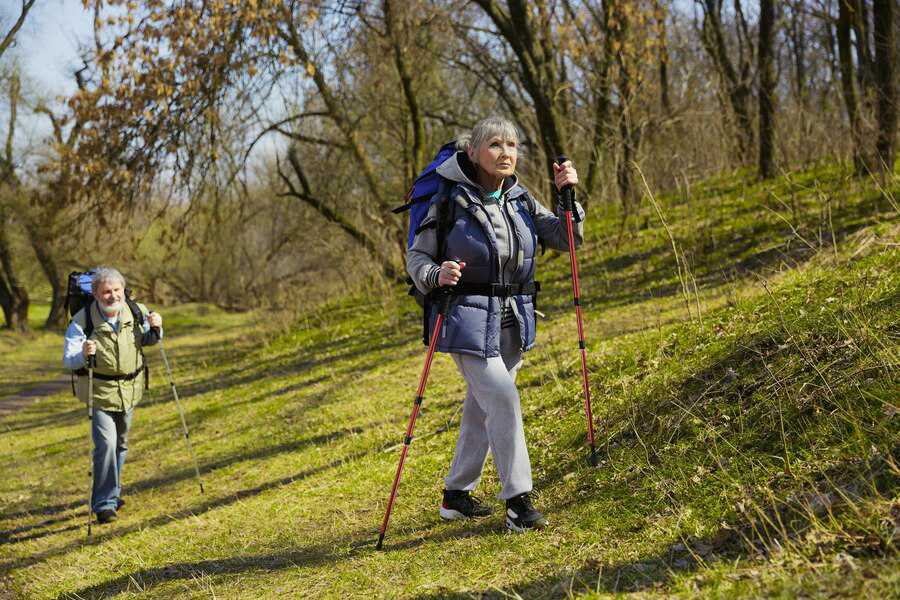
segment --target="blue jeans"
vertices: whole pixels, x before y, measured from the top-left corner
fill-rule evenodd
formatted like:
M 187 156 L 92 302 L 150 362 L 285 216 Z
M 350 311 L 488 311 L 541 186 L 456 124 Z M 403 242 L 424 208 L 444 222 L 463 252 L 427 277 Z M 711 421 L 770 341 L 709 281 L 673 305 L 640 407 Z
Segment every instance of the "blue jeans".
M 130 428 L 133 408 L 124 412 L 94 409 L 91 431 L 94 445 L 93 454 L 93 471 L 92 508 L 95 513 L 104 510 L 115 510 L 121 491 L 121 475 L 127 452 L 127 436 Z

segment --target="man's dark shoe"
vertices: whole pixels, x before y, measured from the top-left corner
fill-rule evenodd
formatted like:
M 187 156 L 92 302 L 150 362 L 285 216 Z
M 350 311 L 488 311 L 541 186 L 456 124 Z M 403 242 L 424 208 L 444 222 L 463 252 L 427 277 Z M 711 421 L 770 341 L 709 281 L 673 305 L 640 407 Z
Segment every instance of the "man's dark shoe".
M 534 509 L 530 499 L 528 493 L 524 493 L 506 500 L 506 520 L 507 528 L 516 533 L 522 533 L 529 529 L 541 529 L 547 526 L 549 522 L 543 514 Z
M 467 491 L 463 490 L 444 490 L 442 504 L 440 508 L 440 517 L 445 520 L 456 520 L 466 518 L 474 518 L 487 516 L 492 513 L 492 509 L 473 496 Z
M 106 509 L 100 511 L 96 513 L 97 518 L 97 522 L 101 524 L 108 523 L 117 520 L 117 514 L 115 510 L 111 509 Z
M 116 509 L 117 511 L 123 507 L 126 503 L 124 499 L 118 498 L 116 502 Z

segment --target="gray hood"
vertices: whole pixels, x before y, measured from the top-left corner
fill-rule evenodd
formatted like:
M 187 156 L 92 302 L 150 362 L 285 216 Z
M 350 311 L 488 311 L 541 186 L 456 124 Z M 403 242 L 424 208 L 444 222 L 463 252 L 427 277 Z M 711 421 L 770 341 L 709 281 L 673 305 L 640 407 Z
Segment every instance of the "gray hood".
M 436 170 L 439 175 L 458 184 L 462 184 L 473 192 L 475 197 L 480 200 L 486 192 L 476 181 L 476 168 L 464 151 L 457 151 L 454 155 L 443 162 Z M 526 193 L 525 187 L 519 186 L 517 176 L 513 174 L 505 179 L 501 190 L 507 199 L 512 199 Z

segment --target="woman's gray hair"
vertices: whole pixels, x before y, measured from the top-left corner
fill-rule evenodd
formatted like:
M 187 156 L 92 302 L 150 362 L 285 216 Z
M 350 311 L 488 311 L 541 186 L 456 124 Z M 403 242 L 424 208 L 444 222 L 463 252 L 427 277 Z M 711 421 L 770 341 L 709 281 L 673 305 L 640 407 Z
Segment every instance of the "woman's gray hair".
M 91 288 L 93 293 L 96 293 L 99 287 L 103 282 L 108 281 L 117 280 L 121 282 L 123 288 L 127 285 L 124 277 L 117 269 L 108 267 L 97 267 L 94 271 L 91 282 Z
M 471 132 L 460 136 L 456 141 L 456 146 L 457 150 L 474 151 L 493 137 L 498 136 L 505 141 L 513 141 L 518 143 L 520 135 L 517 128 L 510 120 L 497 116 L 492 116 L 481 120 L 472 128 Z

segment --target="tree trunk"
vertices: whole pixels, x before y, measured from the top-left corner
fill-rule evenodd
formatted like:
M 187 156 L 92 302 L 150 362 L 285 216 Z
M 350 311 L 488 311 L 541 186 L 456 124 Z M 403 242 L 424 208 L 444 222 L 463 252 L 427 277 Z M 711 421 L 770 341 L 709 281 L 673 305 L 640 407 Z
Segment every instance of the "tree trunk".
M 654 16 L 656 23 L 658 43 L 658 51 L 660 94 L 660 100 L 663 111 L 666 116 L 671 116 L 672 112 L 669 87 L 670 88 L 668 71 L 669 59 L 668 51 L 667 28 L 666 24 L 667 10 L 658 0 L 653 0 L 653 6 Z
M 774 124 L 776 79 L 773 56 L 775 16 L 774 0 L 761 0 L 760 5 L 758 52 L 759 86 L 759 156 L 758 167 L 760 177 L 764 179 L 772 178 L 774 172 L 774 138 L 775 128 Z
M 22 331 L 28 329 L 28 318 L 29 298 L 26 289 L 17 276 L 12 259 L 12 253 L 7 232 L 10 221 L 7 200 L 0 195 L 0 305 L 3 311 L 7 328 Z M 8 84 L 9 106 L 8 104 L 9 122 L 3 156 L 0 156 L 0 190 L 11 197 L 20 190 L 20 182 L 15 171 L 13 151 L 20 86 L 20 81 L 17 71 L 14 70 L 9 77 Z M 23 5 L 22 20 L 30 8 Z M 17 26 L 21 26 L 21 21 Z
M 794 80 L 793 91 L 798 102 L 803 109 L 807 109 L 807 76 L 806 53 L 807 42 L 806 37 L 806 20 L 804 11 L 794 6 L 791 10 L 791 18 L 788 30 L 794 69 Z M 825 26 L 831 28 L 826 21 Z
M 591 13 L 599 30 L 603 32 L 604 41 L 600 55 L 592 60 L 597 81 L 594 91 L 594 117 L 590 159 L 585 184 L 585 191 L 587 196 L 591 196 L 595 191 L 602 161 L 604 146 L 610 128 L 611 86 L 610 68 L 615 56 L 612 30 L 609 25 L 609 12 L 611 8 L 608 0 L 602 3 L 600 15 L 592 9 Z
M 52 329 L 65 326 L 66 322 L 65 305 L 66 289 L 63 276 L 59 267 L 59 262 L 51 243 L 52 238 L 46 227 L 42 227 L 32 222 L 27 222 L 26 227 L 30 242 L 43 272 L 51 288 L 51 302 L 50 311 L 45 322 L 45 328 Z
M 28 329 L 28 312 L 30 300 L 26 289 L 17 277 L 12 260 L 12 255 L 7 236 L 7 230 L 8 220 L 6 216 L 4 207 L 0 204 L 0 307 L 2 307 L 7 328 L 18 331 L 24 331 Z
M 850 128 L 853 147 L 853 160 L 855 172 L 860 175 L 865 173 L 867 169 L 861 127 L 862 127 L 859 104 L 856 87 L 854 62 L 852 52 L 850 35 L 853 17 L 853 8 L 850 4 L 852 0 L 839 0 L 839 13 L 836 31 L 838 46 L 842 92 Z
M 875 81 L 878 94 L 878 134 L 876 144 L 877 159 L 875 168 L 883 173 L 892 173 L 895 161 L 895 146 L 897 123 L 896 92 L 894 59 L 895 33 L 894 26 L 895 0 L 874 0 L 875 67 Z
M 751 41 L 746 36 L 747 29 L 743 21 L 739 22 L 737 37 L 739 41 L 739 51 L 736 63 L 734 65 L 728 53 L 721 15 L 721 3 L 716 0 L 703 0 L 704 15 L 702 27 L 702 39 L 703 45 L 717 67 L 722 86 L 735 120 L 735 140 L 737 161 L 742 164 L 749 162 L 754 142 L 753 123 L 751 113 L 751 90 L 752 72 L 750 58 L 752 51 Z M 743 19 L 740 3 L 735 0 L 736 17 Z M 744 48 L 745 43 L 749 48 Z
M 547 38 L 549 33 L 548 26 L 539 31 L 532 18 L 530 4 L 522 0 L 508 0 L 509 15 L 505 14 L 493 0 L 473 0 L 489 17 L 516 56 L 524 88 L 531 97 L 542 143 L 548 176 L 553 177 L 552 165 L 557 155 L 572 151 L 566 147 L 568 141 L 563 131 L 556 91 L 565 87 L 556 68 L 556 62 L 551 54 L 554 41 Z
M 394 56 L 394 62 L 400 81 L 407 107 L 409 111 L 409 118 L 413 133 L 413 143 L 411 154 L 410 168 L 407 174 L 407 185 L 411 185 L 418 173 L 425 163 L 425 131 L 423 115 L 413 86 L 412 77 L 403 46 L 400 39 L 401 31 L 398 26 L 399 20 L 394 3 L 390 0 L 383 0 L 383 9 L 387 36 L 391 44 Z

